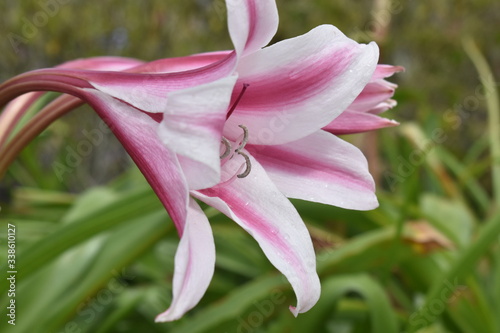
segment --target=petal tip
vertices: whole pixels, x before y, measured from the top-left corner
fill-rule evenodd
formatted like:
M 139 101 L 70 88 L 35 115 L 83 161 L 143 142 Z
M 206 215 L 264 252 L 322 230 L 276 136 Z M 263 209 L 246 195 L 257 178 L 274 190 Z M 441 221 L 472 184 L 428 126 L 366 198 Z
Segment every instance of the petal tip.
M 372 210 L 378 208 L 380 204 L 377 197 L 374 192 L 372 199 L 367 202 L 367 203 L 364 210 Z
M 390 120 L 387 121 L 389 122 L 391 126 L 397 126 L 401 124 L 398 122 L 398 121 L 390 119 Z
M 155 317 L 155 323 L 160 323 L 172 321 L 176 319 L 177 318 L 171 318 L 168 312 L 168 310 L 162 313 L 161 313 Z
M 406 68 L 402 66 L 394 66 L 394 72 L 396 73 L 401 72 L 405 72 L 406 70 Z
M 294 317 L 297 317 L 299 313 L 299 310 L 295 307 L 290 305 L 289 308 L 289 309 L 292 313 Z

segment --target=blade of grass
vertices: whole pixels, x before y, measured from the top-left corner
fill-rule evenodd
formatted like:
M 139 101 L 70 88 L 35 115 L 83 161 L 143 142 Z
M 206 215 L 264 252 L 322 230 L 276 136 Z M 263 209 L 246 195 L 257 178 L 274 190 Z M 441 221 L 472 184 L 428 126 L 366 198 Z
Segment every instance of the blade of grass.
M 436 146 L 438 143 L 427 136 L 417 124 L 413 123 L 407 123 L 399 127 L 400 131 L 411 143 L 416 149 L 424 153 L 426 163 L 430 169 L 436 176 L 445 192 L 450 196 L 463 200 L 461 192 L 449 175 L 442 162 L 438 157 L 435 151 Z
M 94 333 L 103 333 L 112 332 L 115 325 L 122 319 L 129 315 L 142 300 L 144 295 L 144 291 L 140 289 L 130 289 L 132 290 L 127 290 L 121 295 L 120 295 L 117 303 L 119 304 L 114 311 L 107 316 L 106 320 L 97 327 L 95 327 Z
M 439 147 L 435 150 L 438 153 L 439 157 L 448 168 L 456 175 L 469 191 L 476 203 L 480 206 L 483 211 L 487 211 L 490 205 L 490 200 L 486 191 L 479 183 L 474 176 L 470 173 L 470 167 L 466 167 L 467 163 L 462 163 L 455 157 L 445 149 L 440 149 L 443 147 Z
M 494 268 L 493 277 L 492 299 L 493 301 L 493 311 L 495 311 L 495 313 L 500 313 L 500 252 L 497 248 L 497 252 L 496 250 L 494 256 L 493 270 Z M 500 316 L 496 315 L 495 318 L 497 326 L 498 327 L 500 328 Z
M 352 239 L 347 243 L 339 248 L 327 250 L 317 255 L 317 271 L 321 277 L 331 274 L 361 272 L 365 272 L 371 269 L 383 269 L 384 271 L 406 258 L 410 258 L 413 254 L 411 247 L 402 245 L 398 247 L 398 253 L 393 253 L 394 249 L 394 242 L 396 235 L 396 230 L 392 226 L 387 228 L 379 229 L 365 233 Z
M 494 211 L 500 209 L 500 104 L 495 82 L 492 72 L 484 56 L 483 56 L 475 42 L 470 37 L 466 37 L 463 41 L 464 49 L 475 66 L 480 78 L 481 83 L 486 91 L 486 100 L 489 120 L 488 122 L 488 126 L 492 163 L 493 191 L 494 193 Z

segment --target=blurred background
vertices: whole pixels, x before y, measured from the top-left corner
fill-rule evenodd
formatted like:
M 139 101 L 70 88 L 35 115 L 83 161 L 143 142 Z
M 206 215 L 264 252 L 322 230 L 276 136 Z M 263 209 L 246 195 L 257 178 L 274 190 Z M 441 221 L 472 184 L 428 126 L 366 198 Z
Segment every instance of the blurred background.
M 359 42 L 377 41 L 381 49 L 380 63 L 404 66 L 407 70 L 388 79 L 399 86 L 394 97 L 399 105 L 383 115 L 400 122 L 402 126 L 344 138 L 364 150 L 378 186 L 379 208 L 369 212 L 358 212 L 299 201 L 293 201 L 310 229 L 318 255 L 318 269 L 323 285 L 322 299 L 312 311 L 293 319 L 287 306 L 296 303 L 291 288 L 269 263 L 253 240 L 226 218 L 209 210 L 217 248 L 216 272 L 210 288 L 200 304 L 178 322 L 154 325 L 153 318 L 170 304 L 173 257 L 178 241 L 175 230 L 154 194 L 112 134 L 104 133 L 105 139 L 69 167 L 67 160 L 86 137 L 85 133 L 101 126 L 102 122 L 89 107 L 82 107 L 55 122 L 20 154 L 0 184 L 1 243 L 7 238 L 7 222 L 17 226 L 18 269 L 17 294 L 17 326 L 11 327 L 2 314 L 2 332 L 330 332 L 500 332 L 500 270 L 499 217 L 500 189 L 493 184 L 500 164 L 500 152 L 495 150 L 500 130 L 497 95 L 500 72 L 500 2 L 492 0 L 461 1 L 371 0 L 279 0 L 280 26 L 273 42 L 303 34 L 319 24 L 332 24 Z M 124 56 L 148 60 L 233 48 L 227 31 L 224 0 L 151 0 L 147 1 L 3 0 L 0 4 L 0 82 L 28 70 L 53 66 L 72 59 L 106 55 Z M 1 304 L 7 306 L 6 286 L 2 285 Z M 5 269 L 6 249 L 2 244 L 1 267 Z

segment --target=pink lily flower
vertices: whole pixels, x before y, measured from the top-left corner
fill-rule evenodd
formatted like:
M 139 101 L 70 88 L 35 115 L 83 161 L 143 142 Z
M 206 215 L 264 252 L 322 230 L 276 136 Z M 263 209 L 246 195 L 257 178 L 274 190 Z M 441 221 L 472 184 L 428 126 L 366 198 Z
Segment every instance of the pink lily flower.
M 278 17 L 275 1 L 270 0 L 227 0 L 229 31 L 236 51 L 210 53 L 139 64 L 116 59 L 100 58 L 68 63 L 58 68 L 38 70 L 21 75 L 0 85 L 0 105 L 6 99 L 31 91 L 52 90 L 70 94 L 90 104 L 108 124 L 134 160 L 168 211 L 181 237 L 175 260 L 172 305 L 155 320 L 168 321 L 177 319 L 197 304 L 207 289 L 214 272 L 215 248 L 209 222 L 194 197 L 216 208 L 234 220 L 255 238 L 273 265 L 287 277 L 297 295 L 297 305 L 290 308 L 294 315 L 307 311 L 318 301 L 320 290 L 312 242 L 303 221 L 287 197 L 319 202 L 351 209 L 374 209 L 377 205 L 372 178 L 368 172 L 366 160 L 358 149 L 324 130 L 339 133 L 328 128 L 345 111 L 371 114 L 368 110 L 383 109 L 391 94 L 376 92 L 377 98 L 369 99 L 370 91 L 387 90 L 389 84 L 380 82 L 393 69 L 377 68 L 378 50 L 376 44 L 362 45 L 349 39 L 333 26 L 322 25 L 304 35 L 265 47 L 277 31 Z M 18 100 L 7 110 L 21 110 L 27 105 Z M 24 102 L 33 102 L 33 95 Z

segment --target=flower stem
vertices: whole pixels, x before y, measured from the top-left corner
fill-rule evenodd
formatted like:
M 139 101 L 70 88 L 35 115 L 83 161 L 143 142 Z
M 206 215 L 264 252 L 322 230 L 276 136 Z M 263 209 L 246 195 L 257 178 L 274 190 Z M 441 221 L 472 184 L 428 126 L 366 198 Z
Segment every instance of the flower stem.
M 4 146 L 17 124 L 22 118 L 25 114 L 38 98 L 40 94 L 39 92 L 35 92 L 26 94 L 15 99 L 8 105 L 0 115 L 0 149 Z
M 53 122 L 61 116 L 84 103 L 79 99 L 69 95 L 64 95 L 59 97 L 40 110 L 23 128 L 23 130 L 18 132 L 6 145 L 4 148 L 0 148 L 0 155 L 2 158 L 0 161 L 0 180 L 4 175 L 9 166 L 26 145 L 37 136 Z

